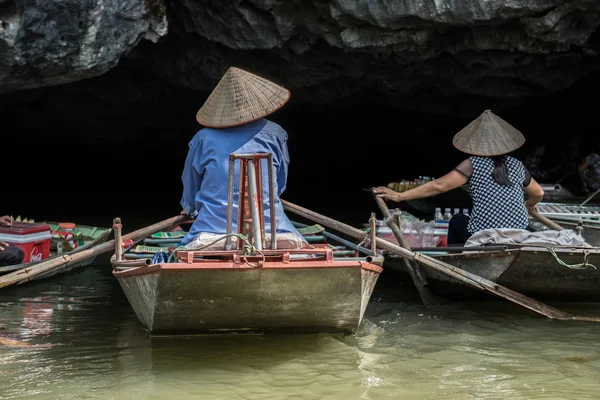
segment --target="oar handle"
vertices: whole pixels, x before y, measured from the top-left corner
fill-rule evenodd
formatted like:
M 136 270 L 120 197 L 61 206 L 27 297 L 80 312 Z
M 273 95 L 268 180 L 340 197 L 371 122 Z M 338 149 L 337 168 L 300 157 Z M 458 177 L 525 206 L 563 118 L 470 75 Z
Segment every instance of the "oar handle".
M 554 222 L 545 216 L 541 215 L 533 210 L 529 210 L 529 214 L 537 221 L 542 223 L 549 228 L 555 230 L 563 230 L 564 228 L 558 224 Z

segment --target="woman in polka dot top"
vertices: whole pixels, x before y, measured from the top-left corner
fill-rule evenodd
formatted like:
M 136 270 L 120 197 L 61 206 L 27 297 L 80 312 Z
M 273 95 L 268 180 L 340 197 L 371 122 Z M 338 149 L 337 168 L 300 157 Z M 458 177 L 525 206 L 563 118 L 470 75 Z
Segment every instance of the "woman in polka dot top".
M 455 189 L 467 183 L 473 204 L 471 215 L 457 214 L 450 220 L 448 231 L 448 244 L 463 244 L 473 234 L 481 230 L 496 228 L 529 229 L 528 210 L 537 211 L 536 206 L 543 198 L 544 191 L 537 181 L 533 178 L 522 162 L 507 154 L 524 145 L 525 138 L 519 131 L 487 109 L 482 114 L 454 136 L 453 144 L 458 150 L 471 155 L 446 175 L 405 192 L 396 192 L 384 186 L 374 187 L 374 192 L 383 199 L 398 202 L 429 197 Z

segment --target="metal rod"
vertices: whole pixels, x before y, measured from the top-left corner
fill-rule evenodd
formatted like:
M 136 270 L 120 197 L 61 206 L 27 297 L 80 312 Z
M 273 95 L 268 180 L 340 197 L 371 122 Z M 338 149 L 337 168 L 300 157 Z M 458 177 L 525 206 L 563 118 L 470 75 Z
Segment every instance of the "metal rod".
M 552 216 L 547 217 L 551 220 L 568 224 L 576 224 L 582 222 L 586 226 L 594 228 L 598 228 L 600 225 L 600 221 L 597 219 L 591 219 L 583 217 L 579 217 L 573 216 L 573 218 Z
M 600 193 L 600 188 L 599 188 L 583 202 L 579 205 L 582 206 L 583 206 L 587 203 L 594 197 L 599 193 Z
M 350 255 L 354 256 L 356 252 L 353 250 L 337 250 L 333 252 L 334 257 L 339 257 L 352 256 Z
M 268 172 L 269 194 L 270 216 L 271 242 L 271 249 L 277 249 L 276 227 L 277 229 L 276 222 L 275 197 L 275 191 L 273 159 L 272 153 L 269 153 L 267 158 L 268 166 Z
M 256 172 L 254 162 L 254 160 L 248 160 L 248 175 L 249 187 L 250 207 L 252 219 L 252 225 L 254 236 L 254 247 L 259 250 L 263 249 L 262 243 L 262 239 L 260 223 L 260 217 L 258 212 L 256 178 Z
M 427 252 L 454 252 L 473 251 L 480 252 L 499 251 L 503 251 L 508 250 L 508 246 L 476 246 L 470 247 L 448 246 L 446 247 L 411 247 L 412 251 Z
M 322 231 L 320 234 L 341 244 L 345 246 L 353 249 L 357 251 L 366 255 L 375 255 L 378 253 L 371 250 L 356 244 L 340 237 L 327 231 Z M 291 221 L 294 226 L 298 228 L 304 228 L 308 226 L 308 225 L 299 222 Z
M 232 242 L 231 238 L 233 217 L 233 201 L 234 181 L 235 159 L 235 155 L 230 153 L 229 166 L 228 189 L 228 204 L 226 234 L 227 234 L 225 246 L 225 250 L 231 250 L 232 246 Z M 238 220 L 238 225 L 240 222 Z
M 320 243 L 325 241 L 325 235 L 312 235 L 310 236 L 305 236 L 304 239 L 309 243 Z
M 128 267 L 126 268 L 142 267 L 147 266 L 152 264 L 152 260 L 149 258 L 141 258 L 139 259 L 129 259 L 121 261 L 113 261 L 111 264 L 116 267 Z
M 385 259 L 383 256 L 379 255 L 375 256 L 367 256 L 365 259 L 366 262 L 372 263 L 376 265 L 383 266 Z

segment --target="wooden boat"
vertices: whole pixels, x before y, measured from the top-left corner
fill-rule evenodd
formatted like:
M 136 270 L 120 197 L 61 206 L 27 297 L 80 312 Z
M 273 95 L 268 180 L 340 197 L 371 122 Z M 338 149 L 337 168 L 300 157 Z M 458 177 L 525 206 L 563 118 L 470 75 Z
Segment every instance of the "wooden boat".
M 268 245 L 262 218 L 251 218 L 262 215 L 262 190 L 256 190 L 256 176 L 261 176 L 259 160 L 269 155 L 231 155 L 232 163 L 240 159 L 242 173 L 239 214 L 239 220 L 249 222 L 240 226 L 238 245 L 231 244 L 232 203 L 230 201 L 225 248 L 217 250 L 190 250 L 174 247 L 178 245 L 175 232 L 159 235 L 143 243 L 147 248 L 132 247 L 124 253 L 117 247 L 111 261 L 114 267 L 113 274 L 121 286 L 139 320 L 151 335 L 158 335 L 247 332 L 286 332 L 297 333 L 338 332 L 352 333 L 359 327 L 382 268 L 375 257 L 336 257 L 335 252 L 328 244 L 311 243 L 309 248 L 276 249 L 277 237 L 273 234 Z M 233 187 L 233 168 L 230 168 L 229 184 L 231 200 Z M 154 254 L 164 255 L 167 251 L 171 253 L 168 259 L 159 260 Z M 160 245 L 172 241 L 169 245 L 152 249 L 148 245 Z M 275 232 L 275 218 L 271 218 L 271 232 Z M 244 240 L 252 245 L 242 246 Z M 271 197 L 271 211 L 274 205 Z
M 108 228 L 84 225 L 77 224 L 77 230 L 81 233 L 84 243 L 72 250 L 68 250 L 63 244 L 62 240 L 52 237 L 50 247 L 50 256 L 43 260 L 0 267 L 0 275 L 30 267 L 54 259 L 66 256 L 70 256 L 91 248 L 100 244 L 106 242 L 112 231 L 112 228 Z M 37 280 L 50 277 L 60 273 L 64 273 L 80 267 L 84 267 L 93 263 L 96 257 L 93 257 L 77 262 L 68 263 L 66 267 L 58 269 L 37 275 L 28 280 Z M 55 231 L 59 229 L 59 222 L 47 221 L 41 222 L 49 225 L 51 230 Z
M 435 258 L 531 297 L 548 298 L 558 301 L 580 300 L 585 301 L 596 301 L 600 299 L 600 248 L 576 247 L 516 245 L 505 245 L 474 247 L 420 248 L 413 249 Z M 423 268 L 427 275 L 437 289 L 450 294 L 473 292 L 463 284 L 428 268 Z M 404 272 L 403 264 L 394 254 L 386 257 L 385 266 L 397 270 Z

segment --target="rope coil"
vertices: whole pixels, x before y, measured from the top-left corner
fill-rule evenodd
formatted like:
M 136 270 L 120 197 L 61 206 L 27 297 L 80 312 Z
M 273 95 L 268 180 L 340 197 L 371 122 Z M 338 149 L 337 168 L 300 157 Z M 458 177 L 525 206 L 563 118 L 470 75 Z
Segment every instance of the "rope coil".
M 167 262 L 170 263 L 175 258 L 177 251 L 182 250 L 202 250 L 230 237 L 236 237 L 244 242 L 244 246 L 243 244 L 244 255 L 243 257 L 245 264 L 255 268 L 263 265 L 266 259 L 264 253 L 257 249 L 251 244 L 246 236 L 242 234 L 236 233 L 225 235 L 199 248 L 194 249 L 190 249 L 186 246 L 182 246 L 178 247 L 173 251 L 169 257 Z M 255 264 L 248 262 L 246 257 L 256 253 L 258 253 L 262 256 L 262 260 Z
M 591 268 L 598 269 L 592 264 L 588 263 L 588 259 L 589 251 L 584 251 L 584 262 L 582 263 L 570 265 L 565 263 L 565 262 L 560 259 L 555 251 L 552 247 L 546 247 L 547 250 L 552 254 L 559 264 L 568 268 L 573 269 L 586 269 L 589 267 L 593 267 Z

